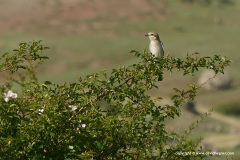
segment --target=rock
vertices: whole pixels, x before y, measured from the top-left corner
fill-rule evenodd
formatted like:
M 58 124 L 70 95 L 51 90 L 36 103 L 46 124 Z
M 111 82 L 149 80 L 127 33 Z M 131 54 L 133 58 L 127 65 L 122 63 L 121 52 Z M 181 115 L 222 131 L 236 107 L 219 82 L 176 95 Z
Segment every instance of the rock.
M 219 73 L 219 74 L 215 76 L 215 72 L 212 70 L 204 70 L 199 77 L 198 82 L 199 85 L 202 85 L 202 87 L 208 90 L 212 90 L 216 89 L 220 90 L 225 89 L 229 89 L 231 87 L 232 83 L 232 78 L 227 74 L 226 73 L 224 74 Z
M 184 106 L 185 109 L 190 112 L 197 115 L 199 114 L 198 111 L 197 111 L 195 106 L 196 106 L 194 101 L 188 100 Z

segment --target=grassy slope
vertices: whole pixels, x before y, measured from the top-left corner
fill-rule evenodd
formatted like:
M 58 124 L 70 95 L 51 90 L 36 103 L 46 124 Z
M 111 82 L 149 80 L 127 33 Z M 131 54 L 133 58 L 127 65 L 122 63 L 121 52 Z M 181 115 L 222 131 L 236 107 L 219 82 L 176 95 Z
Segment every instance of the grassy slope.
M 197 4 L 191 5 L 178 3 L 171 1 L 165 3 L 164 18 L 157 18 L 149 13 L 145 13 L 142 17 L 138 17 L 137 20 L 116 17 L 112 18 L 108 16 L 107 18 L 102 17 L 84 21 L 90 28 L 82 33 L 82 31 L 70 33 L 63 32 L 49 28 L 33 29 L 29 32 L 8 31 L 1 34 L 0 46 L 3 51 L 14 48 L 20 42 L 42 39 L 46 45 L 51 48 L 47 53 L 51 59 L 45 63 L 40 72 L 40 81 L 51 80 L 60 83 L 77 81 L 78 76 L 82 76 L 96 72 L 102 69 L 109 69 L 123 65 L 131 64 L 137 61 L 128 51 L 135 49 L 141 51 L 148 46 L 148 41 L 143 35 L 150 30 L 158 31 L 164 43 L 166 52 L 175 57 L 183 57 L 187 53 L 199 52 L 201 56 L 205 56 L 217 54 L 226 55 L 228 58 L 233 60 L 233 64 L 227 70 L 234 79 L 234 88 L 227 91 L 207 91 L 201 90 L 197 99 L 198 104 L 205 106 L 216 107 L 221 104 L 239 100 L 240 90 L 239 84 L 240 78 L 239 72 L 240 64 L 239 48 L 240 22 L 238 16 L 239 14 L 240 4 L 237 0 L 236 5 L 229 7 L 220 7 L 216 6 L 204 7 Z M 175 71 L 174 74 L 165 73 L 165 80 L 159 84 L 159 90 L 152 91 L 153 96 L 162 96 L 167 97 L 173 94 L 172 87 L 186 88 L 186 83 L 196 83 L 196 77 L 184 77 Z M 209 118 L 195 131 L 194 138 L 199 135 L 209 137 L 216 135 L 215 127 L 222 124 L 224 135 L 231 135 L 234 127 L 225 124 L 214 119 Z M 183 112 L 183 116 L 173 121 L 168 122 L 175 128 L 187 128 L 196 117 L 188 113 Z M 94 28 L 95 23 L 100 24 L 100 28 Z M 237 128 L 235 133 L 240 133 Z M 232 151 L 231 147 L 226 150 Z M 113 24 L 109 27 L 105 27 L 111 24 Z M 163 12 L 159 10 L 159 14 Z

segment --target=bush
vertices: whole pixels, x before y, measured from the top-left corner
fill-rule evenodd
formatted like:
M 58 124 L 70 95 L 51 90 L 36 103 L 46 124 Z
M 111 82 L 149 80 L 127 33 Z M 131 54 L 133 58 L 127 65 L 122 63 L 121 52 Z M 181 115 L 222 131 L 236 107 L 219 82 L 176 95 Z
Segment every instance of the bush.
M 239 117 L 240 117 L 240 103 L 238 102 L 232 102 L 234 103 L 226 104 L 222 105 L 218 107 L 216 111 L 219 111 L 221 113 L 232 116 Z
M 14 54 L 6 53 L 1 57 L 0 67 L 0 71 L 7 79 L 6 83 L 2 84 L 0 88 L 1 93 L 0 96 L 0 159 L 115 159 L 182 159 L 203 158 L 203 155 L 182 154 L 203 150 L 197 146 L 201 139 L 195 140 L 188 139 L 188 136 L 194 128 L 207 114 L 201 116 L 200 120 L 194 123 L 184 134 L 180 134 L 175 131 L 166 130 L 165 120 L 180 116 L 181 110 L 179 108 L 185 100 L 192 99 L 196 96 L 196 92 L 199 87 L 194 85 L 189 84 L 189 90 L 185 91 L 174 88 L 176 93 L 172 98 L 173 105 L 158 106 L 157 102 L 162 101 L 161 97 L 152 98 L 147 92 L 153 88 L 157 88 L 156 82 L 163 80 L 163 72 L 176 69 L 184 73 L 183 75 L 193 75 L 201 67 L 213 69 L 215 73 L 222 72 L 225 66 L 229 65 L 230 61 L 219 56 L 198 58 L 198 54 L 187 55 L 185 60 L 174 58 L 167 56 L 160 60 L 152 57 L 148 52 L 140 53 L 136 51 L 131 52 L 141 60 L 138 63 L 112 70 L 109 75 L 104 71 L 89 75 L 84 78 L 79 78 L 79 82 L 59 85 L 48 81 L 41 83 L 37 80 L 36 68 L 46 57 L 41 55 L 43 51 L 48 48 L 42 46 L 41 41 L 28 43 L 21 43 L 18 49 L 14 50 Z M 20 86 L 18 90 L 14 90 L 13 84 Z M 106 104 L 111 107 L 105 107 Z

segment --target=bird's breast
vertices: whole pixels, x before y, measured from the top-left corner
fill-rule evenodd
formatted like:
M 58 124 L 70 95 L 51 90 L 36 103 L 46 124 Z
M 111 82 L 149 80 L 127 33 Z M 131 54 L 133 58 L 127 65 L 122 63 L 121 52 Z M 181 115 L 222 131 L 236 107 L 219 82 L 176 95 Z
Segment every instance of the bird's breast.
M 151 42 L 149 46 L 149 49 L 152 54 L 156 57 L 162 57 L 161 54 L 163 54 L 162 51 L 163 53 L 162 48 L 160 43 L 152 42 Z

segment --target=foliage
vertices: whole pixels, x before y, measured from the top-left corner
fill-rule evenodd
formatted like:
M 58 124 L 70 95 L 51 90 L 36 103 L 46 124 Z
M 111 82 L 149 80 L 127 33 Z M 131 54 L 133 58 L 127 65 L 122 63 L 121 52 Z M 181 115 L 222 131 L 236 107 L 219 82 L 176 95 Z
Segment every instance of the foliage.
M 224 104 L 218 107 L 216 110 L 224 114 L 229 115 L 235 116 L 238 117 L 240 116 L 240 103 L 238 102 L 233 102 L 229 104 Z
M 185 91 L 174 88 L 176 93 L 172 98 L 173 105 L 158 105 L 162 101 L 162 97 L 152 98 L 147 91 L 157 87 L 156 82 L 163 80 L 164 71 L 171 71 L 176 69 L 184 73 L 182 75 L 193 75 L 201 67 L 213 69 L 216 73 L 223 72 L 224 67 L 229 65 L 230 61 L 225 58 L 220 56 L 198 58 L 198 54 L 187 55 L 185 60 L 180 59 L 167 56 L 160 60 L 153 57 L 145 51 L 142 53 L 135 51 L 130 51 L 141 60 L 138 63 L 112 70 L 110 74 L 105 71 L 89 75 L 84 78 L 79 78 L 79 83 L 64 84 L 60 85 L 47 81 L 43 83 L 38 82 L 36 72 L 36 67 L 47 57 L 41 56 L 41 52 L 48 48 L 42 46 L 41 41 L 28 43 L 21 43 L 18 49 L 14 50 L 14 54 L 6 53 L 1 58 L 1 64 L 0 72 L 5 75 L 8 81 L 0 86 L 0 136 L 0 159 L 87 159 L 91 158 L 96 159 L 181 159 L 202 158 L 204 155 L 185 155 L 181 153 L 201 151 L 202 149 L 197 147 L 200 140 L 188 140 L 188 136 L 195 127 L 207 114 L 201 116 L 201 119 L 192 125 L 185 133 L 181 134 L 176 131 L 167 130 L 165 120 L 180 116 L 181 112 L 180 107 L 185 100 L 194 98 L 199 87 L 195 85 L 189 85 L 189 90 Z M 20 86 L 20 90 L 16 90 L 12 87 L 15 82 Z

